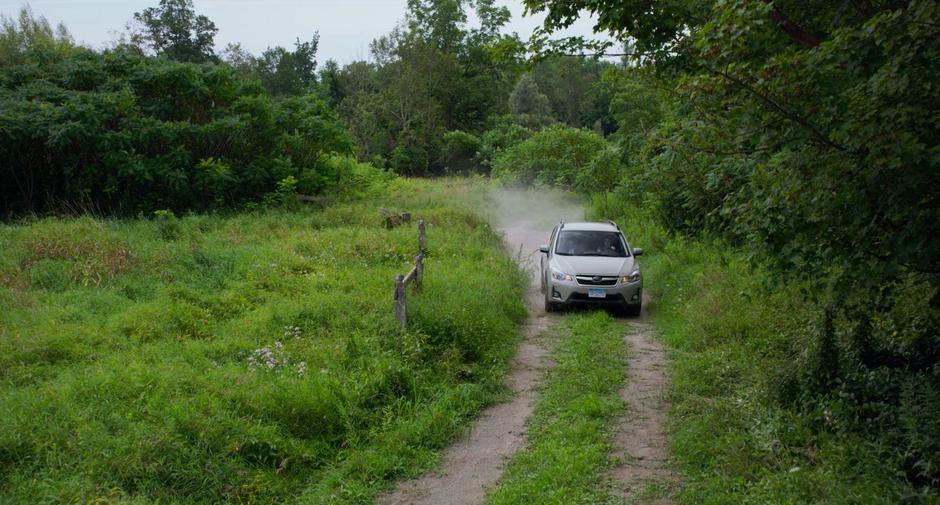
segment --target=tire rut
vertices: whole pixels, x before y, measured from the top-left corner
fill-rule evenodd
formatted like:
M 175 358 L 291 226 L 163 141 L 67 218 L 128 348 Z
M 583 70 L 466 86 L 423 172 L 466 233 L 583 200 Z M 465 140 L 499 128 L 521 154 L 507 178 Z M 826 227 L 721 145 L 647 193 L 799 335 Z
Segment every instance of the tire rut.
M 527 296 L 528 317 L 525 324 L 524 337 L 512 359 L 506 382 L 512 394 L 511 399 L 486 408 L 465 435 L 445 450 L 437 469 L 421 477 L 399 483 L 394 490 L 376 497 L 379 505 L 475 505 L 484 502 L 488 491 L 502 475 L 505 463 L 526 444 L 525 423 L 534 411 L 538 393 L 537 389 L 551 363 L 548 350 L 539 336 L 560 318 L 555 315 L 546 314 L 542 308 L 542 299 L 536 273 L 538 269 L 538 246 L 548 241 L 553 218 L 573 218 L 584 213 L 579 205 L 555 203 L 555 199 L 536 192 L 518 192 L 500 191 L 494 193 L 497 227 L 503 234 L 506 247 L 512 253 L 518 253 L 517 261 L 530 273 L 530 284 Z
M 437 471 L 399 484 L 395 490 L 378 498 L 378 503 L 384 505 L 465 505 L 482 503 L 488 490 L 501 476 L 504 463 L 525 445 L 525 423 L 533 411 L 537 398 L 537 388 L 548 365 L 548 352 L 537 337 L 549 325 L 552 317 L 542 314 L 532 314 L 526 325 L 525 336 L 514 357 L 506 382 L 512 393 L 511 400 L 494 405 L 484 410 L 470 431 L 445 451 Z
M 634 322 L 624 338 L 629 350 L 627 382 L 620 392 L 620 397 L 628 405 L 626 415 L 619 424 L 619 429 L 615 437 L 614 459 L 621 463 L 611 471 L 615 485 L 614 492 L 628 503 L 644 503 L 667 504 L 674 503 L 670 496 L 678 484 L 678 477 L 671 469 L 668 463 L 668 451 L 665 428 L 668 406 L 664 397 L 667 380 L 665 351 L 662 344 L 653 333 L 653 328 L 645 308 L 640 318 Z

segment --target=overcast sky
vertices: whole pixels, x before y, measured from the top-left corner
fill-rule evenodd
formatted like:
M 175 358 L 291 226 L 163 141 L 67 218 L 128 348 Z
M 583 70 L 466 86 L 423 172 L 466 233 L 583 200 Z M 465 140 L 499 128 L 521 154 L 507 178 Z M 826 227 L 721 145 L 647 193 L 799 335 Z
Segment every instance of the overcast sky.
M 272 45 L 290 47 L 297 38 L 308 40 L 316 30 L 320 32 L 319 62 L 331 58 L 343 63 L 369 58 L 369 44 L 373 39 L 390 31 L 404 15 L 406 0 L 193 0 L 197 13 L 207 15 L 220 29 L 215 40 L 220 49 L 230 42 L 239 42 L 255 55 Z M 159 0 L 11 0 L 0 0 L 0 14 L 15 16 L 23 5 L 29 4 L 36 15 L 44 16 L 54 25 L 63 21 L 78 42 L 100 49 L 116 38 L 136 12 L 158 4 Z M 514 17 L 507 28 L 508 32 L 517 32 L 525 40 L 541 22 L 541 17 L 522 17 L 524 8 L 521 0 L 498 0 L 497 3 L 508 6 Z M 562 35 L 591 35 L 592 21 L 584 18 Z

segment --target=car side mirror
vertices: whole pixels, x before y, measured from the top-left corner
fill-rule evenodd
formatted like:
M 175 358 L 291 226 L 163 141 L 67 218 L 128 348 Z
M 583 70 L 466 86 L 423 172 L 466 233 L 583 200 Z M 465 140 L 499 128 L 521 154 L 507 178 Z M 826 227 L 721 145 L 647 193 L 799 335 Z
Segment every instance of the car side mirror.
M 643 249 L 641 248 L 633 248 L 632 252 L 634 256 L 639 256 L 643 255 Z
M 548 254 L 549 250 L 549 246 L 547 245 L 543 245 L 539 247 L 539 251 L 544 254 Z

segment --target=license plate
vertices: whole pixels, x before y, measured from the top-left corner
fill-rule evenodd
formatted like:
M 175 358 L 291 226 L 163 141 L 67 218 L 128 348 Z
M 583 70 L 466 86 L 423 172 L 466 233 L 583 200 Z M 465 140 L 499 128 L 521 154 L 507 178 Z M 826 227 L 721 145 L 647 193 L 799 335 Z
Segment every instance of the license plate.
M 599 288 L 588 288 L 588 294 L 589 298 L 606 298 L 606 290 Z

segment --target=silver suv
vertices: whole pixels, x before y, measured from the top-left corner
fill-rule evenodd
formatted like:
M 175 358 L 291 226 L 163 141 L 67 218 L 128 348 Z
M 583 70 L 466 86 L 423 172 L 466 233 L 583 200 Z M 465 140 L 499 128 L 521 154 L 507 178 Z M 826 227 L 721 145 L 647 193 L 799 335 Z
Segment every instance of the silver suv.
M 565 305 L 580 303 L 594 303 L 618 305 L 627 315 L 639 315 L 642 302 L 642 276 L 636 258 L 644 252 L 638 248 L 630 249 L 619 227 L 612 222 L 587 222 L 567 223 L 563 221 L 554 227 L 549 244 L 540 247 L 541 255 L 540 277 L 546 312 L 551 312 Z

